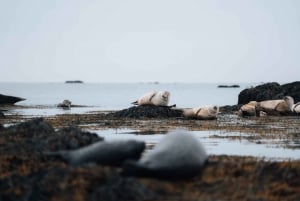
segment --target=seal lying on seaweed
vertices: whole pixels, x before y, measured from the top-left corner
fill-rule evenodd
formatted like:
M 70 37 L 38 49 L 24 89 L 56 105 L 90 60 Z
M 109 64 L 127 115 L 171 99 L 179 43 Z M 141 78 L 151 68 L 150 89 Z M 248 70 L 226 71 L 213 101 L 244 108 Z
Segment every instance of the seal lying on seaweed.
M 114 141 L 102 141 L 74 150 L 67 151 L 49 152 L 44 154 L 51 156 L 55 156 L 61 159 L 67 163 L 72 166 L 76 166 L 89 163 L 95 163 L 101 165 L 120 166 L 124 161 L 128 159 L 132 159 L 136 160 L 140 158 L 141 153 L 145 150 L 145 143 L 141 141 L 131 140 L 116 140 Z
M 132 104 L 137 105 L 148 105 L 163 106 L 167 106 L 169 102 L 170 94 L 170 92 L 166 91 L 152 91 L 144 95 L 137 100 L 133 102 L 132 103 Z
M 203 166 L 207 160 L 207 155 L 205 150 L 202 144 L 193 136 L 183 131 L 176 131 L 166 135 L 154 148 L 154 149 L 147 152 L 145 154 L 139 161 L 125 161 L 122 174 L 125 176 L 131 176 L 152 177 L 164 179 L 181 179 L 190 178 L 200 173 Z

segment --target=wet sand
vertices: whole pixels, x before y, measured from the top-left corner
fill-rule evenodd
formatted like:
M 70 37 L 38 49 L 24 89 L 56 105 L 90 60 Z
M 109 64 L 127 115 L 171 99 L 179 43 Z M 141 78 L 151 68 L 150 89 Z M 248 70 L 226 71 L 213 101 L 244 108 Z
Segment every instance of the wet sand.
M 61 161 L 49 160 L 40 154 L 40 149 L 65 148 L 68 144 L 82 146 L 93 141 L 84 141 L 79 135 L 73 136 L 73 132 L 67 131 L 69 138 L 62 141 L 52 136 L 51 141 L 48 134 L 41 134 L 29 135 L 28 132 L 22 133 L 22 132 L 2 134 L 0 138 L 1 147 L 0 198 L 4 200 L 117 200 L 300 200 L 300 160 L 275 160 L 243 156 L 221 155 L 210 155 L 208 163 L 204 168 L 201 175 L 189 180 L 179 181 L 165 181 L 148 178 L 133 178 L 120 176 L 120 168 L 93 166 L 71 168 Z M 44 117 L 43 121 L 48 123 L 56 130 L 72 126 L 90 130 L 121 129 L 130 129 L 145 133 L 162 133 L 178 128 L 193 131 L 199 131 L 214 130 L 247 133 L 254 135 L 241 135 L 240 138 L 253 142 L 263 143 L 270 138 L 275 144 L 277 141 L 296 142 L 292 149 L 299 149 L 300 133 L 300 116 L 287 116 L 281 117 L 275 116 L 263 117 L 241 118 L 231 113 L 221 113 L 217 120 L 189 120 L 182 118 L 116 118 L 107 116 L 108 111 L 96 111 L 88 114 L 66 114 Z M 10 115 L 0 120 L 0 124 L 7 126 L 36 118 L 35 116 Z M 33 142 L 43 142 L 43 147 L 32 149 Z M 214 135 L 215 138 L 235 138 L 236 136 Z M 288 142 L 285 146 L 291 146 Z M 75 144 L 74 139 L 78 140 Z

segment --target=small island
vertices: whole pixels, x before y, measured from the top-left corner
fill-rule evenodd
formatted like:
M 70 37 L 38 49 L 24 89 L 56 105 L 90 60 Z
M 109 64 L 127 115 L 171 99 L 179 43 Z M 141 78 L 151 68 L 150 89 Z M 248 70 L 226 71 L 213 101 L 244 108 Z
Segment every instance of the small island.
M 241 86 L 234 84 L 236 85 L 218 85 L 218 88 L 238 88 Z
M 68 80 L 64 82 L 67 84 L 83 84 L 84 82 L 80 80 Z

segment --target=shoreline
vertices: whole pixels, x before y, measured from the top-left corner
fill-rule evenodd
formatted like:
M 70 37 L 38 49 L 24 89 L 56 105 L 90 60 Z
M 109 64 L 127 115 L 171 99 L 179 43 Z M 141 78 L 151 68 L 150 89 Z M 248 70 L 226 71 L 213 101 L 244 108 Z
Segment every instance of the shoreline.
M 300 121 L 299 116 L 278 116 L 241 118 L 234 114 L 225 112 L 219 115 L 217 120 L 195 120 L 180 118 L 119 118 L 109 117 L 105 115 L 114 111 L 96 111 L 92 113 L 76 114 L 62 114 L 45 116 L 35 124 L 43 127 L 23 126 L 21 130 L 10 133 L 1 132 L 0 141 L 0 164 L 1 168 L 0 182 L 4 184 L 0 188 L 0 198 L 14 200 L 41 200 L 73 200 L 77 201 L 92 200 L 196 200 L 298 200 L 300 196 L 299 174 L 300 170 L 300 160 L 276 160 L 247 156 L 221 155 L 209 155 L 208 162 L 199 175 L 189 180 L 177 181 L 169 181 L 146 178 L 124 177 L 120 175 L 120 168 L 96 165 L 84 166 L 73 168 L 58 160 L 50 160 L 44 157 L 39 150 L 46 150 L 55 147 L 59 149 L 70 146 L 83 146 L 92 142 L 83 140 L 91 139 L 98 140 L 97 136 L 93 134 L 93 130 L 104 129 L 130 129 L 148 133 L 165 132 L 178 128 L 190 131 L 217 131 L 244 133 L 249 133 L 254 135 L 226 136 L 218 135 L 212 136 L 216 139 L 224 137 L 229 140 L 233 140 L 237 137 L 250 142 L 261 143 L 265 140 L 271 139 L 276 143 L 276 139 L 300 141 Z M 37 116 L 17 115 L 8 115 L 0 120 L 0 124 L 17 124 L 21 122 L 36 121 Z M 8 184 L 13 181 L 13 190 Z M 82 131 L 75 130 L 80 127 Z M 34 129 L 27 132 L 26 129 Z M 57 135 L 62 132 L 63 136 Z

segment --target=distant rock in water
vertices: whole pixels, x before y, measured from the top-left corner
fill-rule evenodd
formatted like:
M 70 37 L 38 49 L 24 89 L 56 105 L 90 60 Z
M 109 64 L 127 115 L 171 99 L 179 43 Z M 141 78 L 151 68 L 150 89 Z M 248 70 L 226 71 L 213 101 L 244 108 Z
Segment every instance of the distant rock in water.
M 294 82 L 286 84 L 281 85 L 275 82 L 268 83 L 257 86 L 253 88 L 245 89 L 241 91 L 238 97 L 238 104 L 245 104 L 251 101 L 259 101 L 270 100 L 281 99 L 285 96 L 289 96 L 293 97 L 295 102 L 299 102 L 300 100 L 300 82 L 298 81 L 299 82 Z
M 57 107 L 65 109 L 70 109 L 71 108 L 71 104 L 72 104 L 70 100 L 64 100 L 63 102 L 58 104 Z
M 67 84 L 75 84 L 73 83 L 78 84 L 83 84 L 84 82 L 80 80 L 69 80 L 64 82 Z
M 238 88 L 241 86 L 237 85 L 218 85 L 218 88 Z
M 26 100 L 26 99 L 18 97 L 11 96 L 0 94 L 0 104 L 13 104 L 20 101 Z
M 127 109 L 119 110 L 121 111 L 114 112 L 107 114 L 107 118 L 108 117 L 120 118 L 118 117 L 126 118 L 163 118 L 178 117 L 182 117 L 182 110 L 172 109 L 170 107 L 160 106 L 156 106 L 146 105 L 144 106 L 134 106 Z

